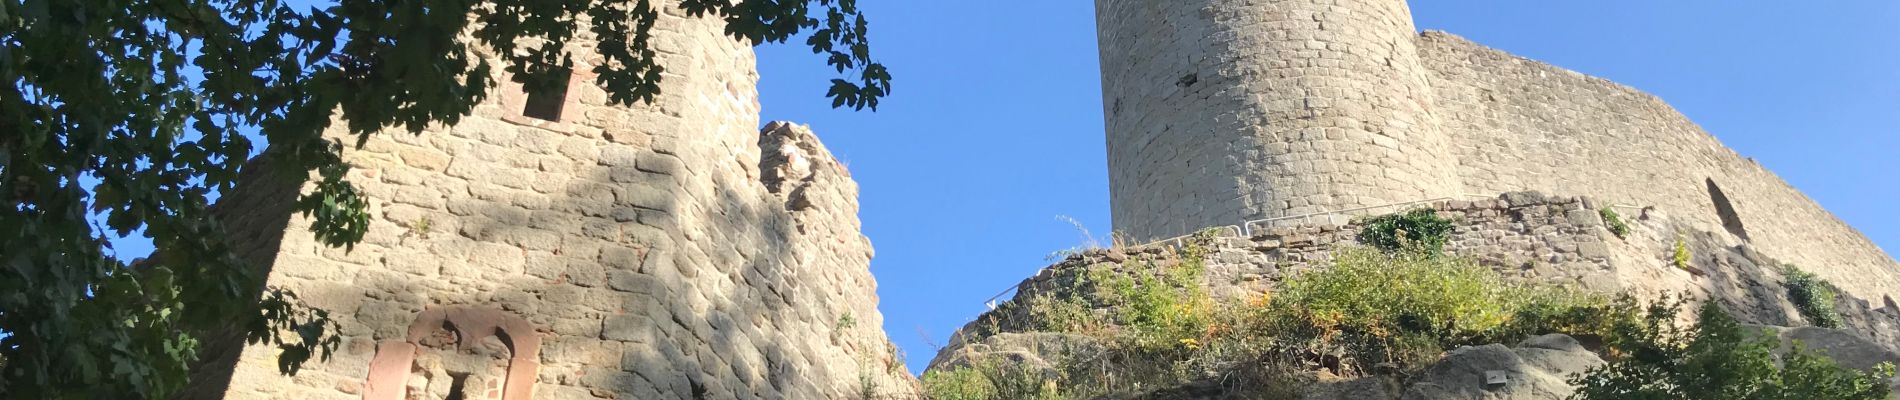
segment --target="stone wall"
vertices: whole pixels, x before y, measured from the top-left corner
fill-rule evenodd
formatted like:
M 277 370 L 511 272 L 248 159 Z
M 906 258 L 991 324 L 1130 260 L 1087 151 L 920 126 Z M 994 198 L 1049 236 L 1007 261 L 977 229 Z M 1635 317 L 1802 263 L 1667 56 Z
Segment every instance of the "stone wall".
M 1732 151 L 1656 97 L 1611 82 L 1518 57 L 1442 33 L 1416 34 L 1405 0 L 1323 1 L 1319 0 L 1097 0 L 1114 229 L 1139 240 L 1176 236 L 1206 227 L 1237 224 L 1241 221 L 1441 198 L 1530 190 L 1591 195 L 1610 203 L 1655 205 L 1699 229 L 1725 231 L 1780 259 L 1799 264 L 1865 298 L 1900 293 L 1900 265 L 1877 246 L 1759 164 Z
M 1449 196 L 1458 193 L 1454 161 L 1435 115 L 1426 70 L 1421 66 L 1409 9 L 1403 0 L 1328 1 L 1181 0 L 1097 0 L 1097 9 L 1114 229 L 1140 239 L 1176 236 L 1208 226 L 1232 224 L 1236 221 Z
M 1610 293 L 1631 293 L 1645 298 L 1665 293 L 1685 294 L 1701 300 L 1718 302 L 1747 323 L 1790 326 L 1807 325 L 1788 299 L 1780 269 L 1781 263 L 1726 231 L 1697 230 L 1699 222 L 1672 217 L 1654 208 L 1622 208 L 1622 219 L 1631 229 L 1624 238 L 1612 233 L 1598 210 L 1607 205 L 1593 198 L 1548 196 L 1534 192 L 1514 192 L 1490 199 L 1436 202 L 1427 206 L 1456 224 L 1445 250 L 1450 254 L 1470 259 L 1513 281 Z M 1217 228 L 1204 245 L 1205 286 L 1214 298 L 1238 301 L 1257 298 L 1288 277 L 1309 269 L 1329 267 L 1333 253 L 1358 244 L 1359 223 L 1321 223 L 1260 229 L 1245 237 L 1234 227 Z M 1181 262 L 1175 249 L 1185 245 L 1178 240 L 1131 247 L 1093 250 L 1076 254 L 1020 283 L 1012 299 L 960 329 L 932 363 L 950 362 L 962 347 L 988 344 L 983 336 L 995 332 L 1028 332 L 1036 325 L 1023 306 L 1037 295 L 1076 287 L 1070 280 L 1091 269 L 1125 270 Z M 1891 296 L 1859 297 L 1846 293 L 1837 304 L 1847 330 L 1891 349 L 1900 350 L 1900 308 Z M 1677 268 L 1672 262 L 1676 240 L 1682 240 L 1691 252 L 1690 269 Z
M 405 398 L 534 399 L 915 398 L 915 383 L 884 333 L 868 262 L 873 249 L 859 230 L 856 184 L 806 127 L 778 122 L 759 130 L 754 57 L 749 45 L 724 37 L 722 22 L 682 16 L 669 3 L 654 38 L 667 73 L 655 105 L 611 106 L 580 64 L 558 121 L 524 117 L 521 88 L 507 84 L 460 123 L 422 133 L 385 132 L 344 153 L 353 181 L 371 204 L 369 235 L 352 249 L 323 247 L 307 232 L 310 221 L 281 206 L 297 192 L 256 165 L 220 208 L 241 247 L 269 272 L 269 284 L 294 291 L 339 322 L 343 346 L 333 359 L 313 363 L 293 378 L 279 375 L 274 348 L 210 343 L 206 373 L 186 395 L 191 398 L 395 399 Z M 332 130 L 330 136 L 354 144 L 348 133 Z
M 1441 120 L 1452 138 L 1466 192 L 1479 194 L 1526 190 L 1587 194 L 1610 202 L 1653 205 L 1710 230 L 1726 231 L 1780 259 L 1799 264 L 1863 297 L 1900 293 L 1900 265 L 1869 240 L 1753 160 L 1735 153 L 1661 100 L 1631 88 L 1487 48 L 1449 34 L 1430 31 L 1419 38 L 1420 55 L 1430 69 Z

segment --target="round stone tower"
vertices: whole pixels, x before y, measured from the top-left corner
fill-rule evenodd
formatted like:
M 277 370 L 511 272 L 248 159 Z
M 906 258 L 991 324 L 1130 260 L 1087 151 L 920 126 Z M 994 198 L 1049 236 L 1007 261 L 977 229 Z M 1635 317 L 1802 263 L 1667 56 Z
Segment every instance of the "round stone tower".
M 1415 42 L 1417 35 L 1405 0 L 1096 0 L 1114 227 L 1139 240 L 1167 237 L 1245 220 L 1337 210 L 1456 195 L 1461 189 L 1446 136 L 1433 114 L 1432 93 Z

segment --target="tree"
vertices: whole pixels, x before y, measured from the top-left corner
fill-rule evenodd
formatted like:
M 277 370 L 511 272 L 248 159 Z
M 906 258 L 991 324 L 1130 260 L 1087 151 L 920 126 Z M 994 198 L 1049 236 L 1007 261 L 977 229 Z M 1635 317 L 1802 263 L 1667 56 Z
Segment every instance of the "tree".
M 869 55 L 865 20 L 852 0 L 680 0 L 668 6 L 642 0 L 344 0 L 322 7 L 297 8 L 278 0 L 0 0 L 0 114 L 0 310 L 0 398 L 159 398 L 182 387 L 199 344 L 192 334 L 239 321 L 252 341 L 283 347 L 282 369 L 289 374 L 311 356 L 327 356 L 337 343 L 323 312 L 298 305 L 293 293 L 263 287 L 262 278 L 227 248 L 220 226 L 208 212 L 209 197 L 229 189 L 257 145 L 239 132 L 254 129 L 264 137 L 272 164 L 318 183 L 295 207 L 314 221 L 313 234 L 322 244 L 347 247 L 363 237 L 368 221 L 339 156 L 340 145 L 319 137 L 331 121 L 341 121 L 362 140 L 382 129 L 400 127 L 415 133 L 432 124 L 454 124 L 487 95 L 494 64 L 469 56 L 468 46 L 486 46 L 507 57 L 499 65 L 533 89 L 573 63 L 562 47 L 583 28 L 599 37 L 598 51 L 607 62 L 593 70 L 614 103 L 652 102 L 662 76 L 649 35 L 662 6 L 725 20 L 730 37 L 770 44 L 798 36 L 848 79 L 834 79 L 829 95 L 835 107 L 873 108 L 890 89 L 890 74 Z M 150 237 L 157 250 L 135 266 L 110 254 L 107 238 L 136 233 Z M 517 48 L 520 39 L 538 39 L 537 46 Z
M 1609 342 L 1621 357 L 1570 379 L 1578 388 L 1572 399 L 1698 399 L 1875 400 L 1888 398 L 1888 378 L 1893 376 L 1893 364 L 1884 364 L 1871 371 L 1858 371 L 1839 366 L 1826 356 L 1799 345 L 1777 358 L 1776 349 L 1780 344 L 1771 333 L 1750 332 L 1714 303 L 1701 305 L 1695 325 L 1685 326 L 1676 320 L 1683 302 L 1679 299 L 1654 302 L 1637 318 L 1619 323 L 1612 330 Z

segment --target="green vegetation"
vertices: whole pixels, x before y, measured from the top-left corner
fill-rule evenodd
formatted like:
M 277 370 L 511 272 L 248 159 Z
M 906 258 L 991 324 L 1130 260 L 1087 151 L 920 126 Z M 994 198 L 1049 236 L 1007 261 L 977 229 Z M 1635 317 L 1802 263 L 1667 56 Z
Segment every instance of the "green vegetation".
M 841 313 L 835 324 L 835 329 L 840 330 L 847 330 L 856 326 L 856 321 L 851 312 L 847 310 Z
M 1034 295 L 1024 311 L 1037 323 L 1020 326 L 1028 330 L 1081 334 L 1097 338 L 1107 349 L 1099 357 L 1054 367 L 1054 371 L 1013 370 L 992 365 L 931 372 L 924 377 L 926 391 L 935 399 L 1009 399 L 985 388 L 1007 386 L 1040 390 L 1017 395 L 1081 398 L 1175 386 L 1220 375 L 1227 382 L 1286 382 L 1290 372 L 1321 355 L 1343 351 L 1336 373 L 1353 374 L 1371 370 L 1374 364 L 1393 362 L 1407 369 L 1421 367 L 1455 346 L 1516 340 L 1534 333 L 1601 334 L 1615 317 L 1617 308 L 1607 298 L 1508 283 L 1493 272 L 1465 260 L 1416 251 L 1383 252 L 1359 248 L 1338 253 L 1332 266 L 1290 277 L 1279 292 L 1255 298 L 1218 302 L 1201 289 L 1204 271 L 1201 246 L 1191 244 L 1170 262 L 1134 258 L 1120 265 L 1098 266 L 1079 276 L 1068 290 Z M 1022 384 L 1032 379 L 1041 385 Z
M 1887 364 L 1872 372 L 1855 371 L 1838 366 L 1832 360 L 1798 346 L 1778 360 L 1774 353 L 1779 344 L 1772 336 L 1745 331 L 1733 318 L 1716 306 L 1707 304 L 1700 308 L 1695 326 L 1684 326 L 1676 321 L 1684 302 L 1667 300 L 1652 303 L 1639 318 L 1616 324 L 1610 343 L 1618 355 L 1611 362 L 1572 379 L 1579 391 L 1571 398 L 1582 400 L 1637 399 L 1774 399 L 1799 400 L 1818 399 L 1841 400 L 1856 399 L 1875 400 L 1888 398 L 1887 379 L 1893 376 L 1893 365 Z
M 1619 214 L 1614 210 L 1612 206 L 1605 206 L 1598 211 L 1600 215 L 1609 230 L 1618 238 L 1626 238 L 1630 231 L 1630 227 L 1621 219 Z
M 406 236 L 413 235 L 422 239 L 428 239 L 433 227 L 433 222 L 431 218 L 427 216 L 422 216 L 410 222 L 410 231 L 404 234 Z
M 1440 252 L 1453 229 L 1453 225 L 1451 221 L 1440 216 L 1432 209 L 1416 209 L 1407 212 L 1378 216 L 1363 221 L 1363 227 L 1358 236 L 1359 242 L 1388 251 L 1397 251 L 1414 247 L 1430 253 Z
M 1061 393 L 1055 381 L 1041 373 L 1021 364 L 999 360 L 978 360 L 974 365 L 944 370 L 927 371 L 921 378 L 923 389 L 929 400 L 1053 400 L 1075 398 Z
M 1493 271 L 1463 259 L 1415 252 L 1385 253 L 1349 249 L 1336 255 L 1332 268 L 1314 270 L 1288 280 L 1260 317 L 1281 345 L 1301 349 L 1344 349 L 1363 365 L 1349 366 L 1363 370 L 1379 362 L 1393 362 L 1404 368 L 1417 367 L 1436 359 L 1441 351 L 1461 345 L 1511 341 L 1532 334 L 1552 333 L 1595 334 L 1605 318 L 1596 311 L 1608 310 L 1609 300 L 1602 297 L 1506 282 Z
M 930 400 L 987 400 L 997 398 L 993 384 L 978 367 L 958 367 L 960 368 L 936 369 L 925 372 L 921 378 L 923 389 Z
M 1472 261 L 1439 253 L 1449 226 L 1427 209 L 1368 220 L 1361 240 L 1390 247 L 1336 250 L 1329 265 L 1286 276 L 1273 292 L 1243 299 L 1215 299 L 1205 292 L 1205 235 L 1174 253 L 1058 269 L 1057 287 L 1044 289 L 1020 304 L 1007 304 L 991 315 L 1014 315 L 1014 321 L 993 320 L 975 339 L 1003 331 L 1059 332 L 1090 337 L 1103 347 L 1100 353 L 1070 354 L 1055 365 L 1029 365 L 1009 359 L 975 360 L 970 366 L 929 371 L 922 379 L 930 399 L 1077 399 L 1134 394 L 1164 395 L 1154 390 L 1221 385 L 1232 395 L 1295 399 L 1303 373 L 1321 368 L 1346 377 L 1376 373 L 1414 374 L 1459 346 L 1516 342 L 1530 336 L 1555 333 L 1602 340 L 1601 356 L 1612 362 L 1573 379 L 1581 399 L 1884 399 L 1890 368 L 1866 374 L 1837 366 L 1825 357 L 1798 348 L 1777 359 L 1774 340 L 1750 336 L 1716 306 L 1705 307 L 1694 324 L 1679 324 L 1685 300 L 1676 296 L 1645 304 L 1628 295 L 1593 294 L 1513 282 Z M 1831 284 L 1788 266 L 1788 290 L 1810 320 L 1836 327 Z M 1676 266 L 1687 269 L 1690 258 L 1686 237 L 1679 236 L 1674 245 Z M 1605 221 L 1615 221 L 1615 213 L 1604 209 Z
M 1673 245 L 1673 253 L 1672 260 L 1673 264 L 1676 268 L 1688 271 L 1692 271 L 1691 266 L 1692 256 L 1685 237 L 1679 234 Z
M 1796 309 L 1805 319 L 1815 326 L 1827 328 L 1839 328 L 1842 323 L 1840 315 L 1836 310 L 1836 299 L 1838 291 L 1833 284 L 1810 273 L 1791 265 L 1786 265 L 1780 270 L 1785 279 L 1783 285 Z

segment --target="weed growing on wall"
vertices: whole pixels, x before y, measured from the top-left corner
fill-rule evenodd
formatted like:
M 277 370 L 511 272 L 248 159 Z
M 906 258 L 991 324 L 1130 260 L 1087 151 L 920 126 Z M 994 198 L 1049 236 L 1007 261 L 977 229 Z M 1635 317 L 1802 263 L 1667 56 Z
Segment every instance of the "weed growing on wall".
M 1673 246 L 1673 254 L 1672 259 L 1673 265 L 1679 269 L 1692 271 L 1690 264 L 1692 260 L 1692 256 L 1685 238 L 1679 234 Z
M 1685 326 L 1677 321 L 1684 302 L 1681 298 L 1652 302 L 1638 318 L 1616 325 L 1608 344 L 1623 357 L 1614 357 L 1610 362 L 1571 379 L 1578 387 L 1573 399 L 1588 400 L 1627 399 L 1664 399 L 1871 400 L 1888 398 L 1888 379 L 1893 376 L 1893 364 L 1884 364 L 1872 373 L 1839 367 L 1829 358 L 1798 346 L 1779 358 L 1774 353 L 1779 344 L 1771 335 L 1753 334 L 1717 306 L 1708 303 L 1700 308 L 1695 326 Z
M 1783 285 L 1796 309 L 1805 319 L 1815 326 L 1827 328 L 1839 328 L 1842 323 L 1840 315 L 1836 310 L 1836 295 L 1838 291 L 1833 284 L 1793 265 L 1785 265 L 1780 270 L 1785 279 Z
M 1362 222 L 1363 227 L 1358 236 L 1359 242 L 1387 251 L 1399 251 L 1411 247 L 1415 247 L 1434 253 L 1441 251 L 1453 229 L 1453 222 L 1440 216 L 1432 209 L 1416 209 L 1407 212 L 1378 216 L 1367 219 Z
M 1607 228 L 1619 239 L 1626 238 L 1630 231 L 1630 227 L 1621 219 L 1619 214 L 1611 206 L 1606 206 L 1599 210 L 1599 214 L 1605 223 Z

